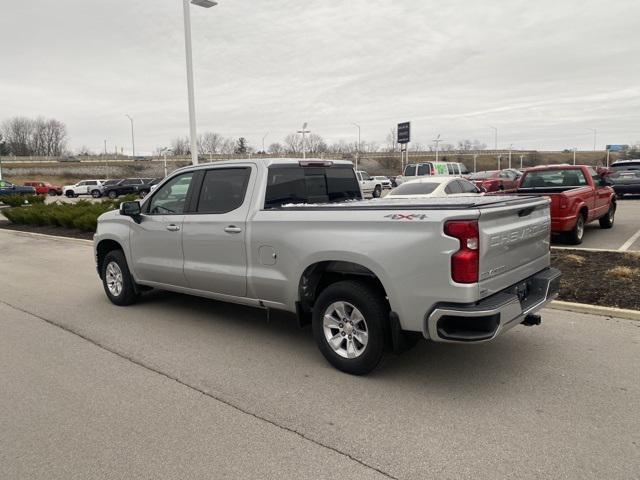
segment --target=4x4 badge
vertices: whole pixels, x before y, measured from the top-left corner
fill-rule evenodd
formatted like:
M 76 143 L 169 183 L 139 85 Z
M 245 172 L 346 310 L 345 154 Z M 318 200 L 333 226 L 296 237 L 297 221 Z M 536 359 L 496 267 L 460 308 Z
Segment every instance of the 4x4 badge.
M 393 220 L 423 220 L 427 218 L 427 214 L 405 214 L 398 213 L 394 214 L 391 214 L 385 215 L 385 218 L 389 218 Z

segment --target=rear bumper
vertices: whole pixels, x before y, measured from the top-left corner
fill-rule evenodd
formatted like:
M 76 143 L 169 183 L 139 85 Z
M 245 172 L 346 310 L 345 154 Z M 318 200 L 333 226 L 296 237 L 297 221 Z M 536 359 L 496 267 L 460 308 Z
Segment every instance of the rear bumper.
M 561 272 L 554 268 L 548 268 L 498 293 L 473 304 L 439 304 L 425 317 L 424 336 L 432 341 L 455 343 L 473 343 L 489 341 L 516 325 L 520 324 L 526 316 L 533 313 L 542 308 L 558 295 Z

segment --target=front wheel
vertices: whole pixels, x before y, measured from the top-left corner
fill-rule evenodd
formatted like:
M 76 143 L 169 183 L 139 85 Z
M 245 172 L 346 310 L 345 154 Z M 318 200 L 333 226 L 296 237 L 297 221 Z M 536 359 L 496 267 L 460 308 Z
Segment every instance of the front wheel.
M 115 190 L 111 190 L 110 192 L 109 190 L 108 196 L 110 199 L 114 199 L 117 198 L 118 195 L 116 191 Z
M 600 218 L 599 221 L 600 227 L 604 229 L 608 229 L 612 228 L 614 223 L 615 217 L 616 206 L 612 203 L 606 215 Z
M 378 185 L 376 185 L 373 191 L 372 196 L 374 198 L 380 198 L 381 196 L 381 187 Z
M 134 303 L 137 299 L 138 295 L 133 278 L 130 273 L 124 254 L 121 250 L 113 250 L 107 254 L 102 264 L 102 274 L 103 286 L 106 294 L 110 301 L 116 305 L 121 306 L 126 306 Z
M 572 230 L 567 233 L 567 239 L 568 243 L 575 245 L 581 244 L 583 239 L 584 233 L 584 229 L 586 221 L 584 214 L 580 214 L 576 220 L 576 224 Z
M 374 370 L 383 357 L 385 346 L 385 324 L 388 318 L 388 308 L 383 295 L 362 282 L 349 280 L 335 283 L 327 287 L 319 296 L 314 306 L 312 323 L 314 338 L 322 354 L 334 367 L 344 372 L 356 375 L 366 374 Z
M 67 191 L 66 193 L 66 197 L 69 198 L 74 198 L 74 192 L 72 191 Z

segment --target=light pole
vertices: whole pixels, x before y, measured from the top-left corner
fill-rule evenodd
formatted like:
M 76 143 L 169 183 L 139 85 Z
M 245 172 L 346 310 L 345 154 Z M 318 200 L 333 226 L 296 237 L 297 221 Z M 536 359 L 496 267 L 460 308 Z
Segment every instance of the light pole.
M 356 172 L 358 171 L 359 155 L 360 151 L 361 139 L 361 127 L 357 124 L 352 122 L 352 123 L 358 130 L 358 136 L 356 152 L 356 159 L 355 168 Z
M 593 151 L 596 151 L 597 137 L 597 129 L 595 128 L 588 128 L 587 126 L 587 130 L 589 130 L 593 132 L 593 139 L 594 137 L 593 146 Z
M 437 163 L 439 156 L 439 144 L 442 140 L 441 139 L 441 134 L 438 134 L 436 138 L 432 141 L 435 142 L 435 151 L 436 153 L 435 160 Z
M 109 167 L 107 157 L 107 141 L 105 138 L 104 143 L 104 156 L 106 171 L 106 178 L 109 179 Z
M 576 165 L 576 153 L 577 147 L 574 147 L 573 150 L 573 165 Z
M 497 127 L 493 126 L 489 126 L 490 128 L 494 130 L 494 149 L 497 150 L 498 146 L 498 131 Z
M 306 150 L 305 135 L 311 131 L 306 129 L 308 125 L 306 121 L 303 125 L 301 130 L 297 131 L 297 133 L 302 134 L 302 147 L 303 159 L 306 159 Z
M 512 154 L 513 144 L 510 144 L 509 151 L 508 164 L 508 168 L 511 169 L 511 162 Z
M 166 177 L 168 172 L 167 171 L 167 151 L 170 149 L 167 147 L 163 147 L 160 151 L 160 152 L 163 156 L 164 160 L 164 177 Z
M 189 0 L 183 0 L 184 23 L 185 37 L 185 48 L 187 79 L 189 116 L 191 154 L 192 158 L 192 164 L 197 165 L 198 161 L 195 109 L 194 87 L 191 36 L 191 25 Z M 217 2 L 209 0 L 191 0 L 192 4 L 206 8 L 209 8 L 217 5 Z
M 270 132 L 266 132 L 264 136 L 262 138 L 262 152 L 264 156 L 266 154 L 265 145 L 265 140 L 269 133 Z
M 477 170 L 476 168 L 477 162 L 477 154 L 474 154 L 473 159 L 473 164 L 474 174 Z
M 520 157 L 520 170 L 524 169 L 523 168 L 523 159 L 524 155 L 521 154 Z
M 125 114 L 125 115 L 130 121 L 131 125 L 132 145 L 132 157 L 135 161 L 135 148 L 134 129 L 134 123 L 133 119 L 129 114 Z

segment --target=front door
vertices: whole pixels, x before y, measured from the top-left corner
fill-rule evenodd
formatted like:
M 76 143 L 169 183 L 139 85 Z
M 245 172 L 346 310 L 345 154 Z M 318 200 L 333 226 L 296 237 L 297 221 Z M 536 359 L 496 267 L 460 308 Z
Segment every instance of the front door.
M 188 286 L 183 271 L 184 258 L 182 251 L 182 229 L 186 204 L 191 185 L 194 172 L 190 172 L 174 177 L 154 192 L 152 196 L 144 203 L 139 223 L 133 222 L 130 235 L 131 255 L 135 275 L 138 280 L 154 282 L 176 286 Z
M 246 237 L 247 217 L 256 174 L 254 166 L 250 164 L 239 166 L 211 168 L 205 171 L 196 203 L 192 201 L 193 211 L 185 215 L 183 226 L 184 272 L 190 287 L 199 290 L 240 297 L 247 296 L 247 264 Z

